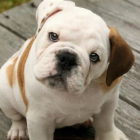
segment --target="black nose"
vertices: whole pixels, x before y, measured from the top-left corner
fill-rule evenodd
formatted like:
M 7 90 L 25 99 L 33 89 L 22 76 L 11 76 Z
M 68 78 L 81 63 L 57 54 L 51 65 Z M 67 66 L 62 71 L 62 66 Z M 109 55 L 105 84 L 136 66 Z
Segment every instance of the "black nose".
M 72 70 L 70 69 L 77 65 L 76 60 L 76 55 L 66 52 L 62 52 L 64 53 L 61 53 L 57 55 L 58 59 L 58 66 L 63 70 Z

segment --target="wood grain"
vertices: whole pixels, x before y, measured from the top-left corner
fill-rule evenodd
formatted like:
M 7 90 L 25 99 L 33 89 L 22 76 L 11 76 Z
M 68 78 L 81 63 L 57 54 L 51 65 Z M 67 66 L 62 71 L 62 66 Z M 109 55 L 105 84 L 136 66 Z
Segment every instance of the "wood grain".
M 24 40 L 19 37 L 18 37 L 8 30 L 0 26 L 0 68 L 12 55 L 13 54 L 21 47 L 24 42 Z
M 36 25 L 35 14 L 36 8 L 35 8 L 31 6 L 31 1 L 30 3 L 21 5 L 22 6 L 14 8 L 11 10 L 7 11 L 0 15 L 0 25 L 4 26 L 6 28 L 11 31 L 18 36 L 19 36 L 23 39 L 25 40 L 29 38 L 34 34 L 35 34 L 36 29 Z
M 131 4 L 135 7 L 140 8 L 140 1 L 138 0 L 124 0 L 127 2 Z

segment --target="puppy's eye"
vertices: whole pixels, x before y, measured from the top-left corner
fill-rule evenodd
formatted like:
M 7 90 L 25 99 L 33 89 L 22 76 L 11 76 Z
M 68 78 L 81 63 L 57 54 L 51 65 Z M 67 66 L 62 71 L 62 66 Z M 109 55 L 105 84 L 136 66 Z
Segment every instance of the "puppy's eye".
M 91 53 L 90 56 L 90 60 L 93 62 L 97 62 L 101 59 L 99 59 L 99 55 L 95 53 Z
M 54 42 L 57 42 L 59 38 L 59 37 L 56 33 L 52 32 L 50 32 L 49 35 L 49 39 Z

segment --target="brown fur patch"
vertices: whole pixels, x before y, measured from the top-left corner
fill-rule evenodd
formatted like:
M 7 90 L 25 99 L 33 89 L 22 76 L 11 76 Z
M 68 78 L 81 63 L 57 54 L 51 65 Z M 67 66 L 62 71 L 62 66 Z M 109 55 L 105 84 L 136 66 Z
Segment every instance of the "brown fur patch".
M 22 94 L 22 97 L 26 107 L 26 113 L 28 109 L 28 101 L 26 97 L 25 88 L 25 81 L 24 72 L 26 61 L 28 57 L 30 50 L 34 41 L 34 39 L 33 37 L 23 53 L 20 59 L 18 66 L 17 74 L 19 86 Z
M 16 62 L 17 62 L 18 57 L 14 57 L 16 58 L 13 58 L 13 63 L 8 66 L 6 70 L 6 72 L 10 86 L 13 87 L 15 80 L 14 70 Z
M 103 93 L 106 93 L 113 89 L 116 85 L 120 83 L 123 77 L 123 76 L 120 77 L 113 81 L 114 82 L 110 85 L 112 86 L 108 86 L 106 82 L 107 71 L 105 71 L 102 75 L 99 80 L 100 82 L 101 89 L 103 90 Z

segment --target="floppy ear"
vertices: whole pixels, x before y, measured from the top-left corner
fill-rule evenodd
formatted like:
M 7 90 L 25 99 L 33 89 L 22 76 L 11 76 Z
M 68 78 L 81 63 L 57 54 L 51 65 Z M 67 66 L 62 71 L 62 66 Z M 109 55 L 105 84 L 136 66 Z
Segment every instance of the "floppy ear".
M 110 86 L 114 80 L 121 76 L 127 72 L 129 71 L 132 66 L 134 62 L 134 56 L 129 46 L 123 39 L 120 35 L 115 28 L 109 27 L 110 29 L 110 37 L 109 35 L 111 50 L 110 57 L 109 61 L 110 61 L 107 72 L 106 82 L 108 86 Z
M 64 10 L 64 9 L 68 10 L 70 8 L 75 6 L 75 3 L 70 1 L 58 0 L 44 0 L 39 6 L 36 13 L 36 18 L 38 27 L 37 29 L 37 33 L 41 30 L 44 24 L 48 18 L 57 13 Z

